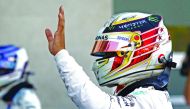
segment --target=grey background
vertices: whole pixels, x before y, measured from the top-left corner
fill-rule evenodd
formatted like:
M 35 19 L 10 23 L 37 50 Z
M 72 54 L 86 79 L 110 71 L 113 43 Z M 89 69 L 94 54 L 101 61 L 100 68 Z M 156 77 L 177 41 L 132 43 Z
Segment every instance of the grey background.
M 76 109 L 76 107 L 68 97 L 63 83 L 58 74 L 53 58 L 48 51 L 47 46 L 47 42 L 45 37 L 44 30 L 46 27 L 50 27 L 54 31 L 56 30 L 57 22 L 57 16 L 58 10 L 60 5 L 63 5 L 65 9 L 66 25 L 66 47 L 70 52 L 70 54 L 76 58 L 77 62 L 83 66 L 85 71 L 91 76 L 93 81 L 97 84 L 94 75 L 91 71 L 92 59 L 89 54 L 90 54 L 95 36 L 98 30 L 111 15 L 112 11 L 112 4 L 111 0 L 48 0 L 0 0 L 0 44 L 15 44 L 26 48 L 30 59 L 30 70 L 35 71 L 35 76 L 31 77 L 30 79 L 35 85 L 37 89 L 37 93 L 41 101 L 43 109 Z M 0 103 L 0 109 L 4 109 L 4 104 Z

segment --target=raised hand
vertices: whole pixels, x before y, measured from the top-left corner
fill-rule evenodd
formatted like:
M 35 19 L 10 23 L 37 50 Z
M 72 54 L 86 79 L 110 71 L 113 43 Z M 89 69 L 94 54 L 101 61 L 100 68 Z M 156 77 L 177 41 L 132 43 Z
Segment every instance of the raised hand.
M 58 16 L 58 21 L 57 30 L 54 34 L 54 37 L 50 29 L 48 28 L 45 29 L 45 33 L 48 41 L 48 44 L 49 50 L 52 55 L 56 55 L 60 50 L 65 49 L 65 34 L 64 30 L 65 26 L 65 22 L 64 13 L 63 6 L 60 6 Z

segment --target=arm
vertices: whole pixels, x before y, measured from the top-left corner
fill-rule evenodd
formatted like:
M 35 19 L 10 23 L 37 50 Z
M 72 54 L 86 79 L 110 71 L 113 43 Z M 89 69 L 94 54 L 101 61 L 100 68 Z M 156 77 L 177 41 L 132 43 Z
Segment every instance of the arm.
M 56 54 L 55 58 L 60 75 L 65 84 L 69 96 L 76 105 L 81 109 L 109 109 L 110 105 L 110 96 L 104 92 L 99 89 L 95 84 L 91 82 L 89 78 L 83 70 L 82 67 L 77 64 L 73 57 L 72 58 L 66 50 L 62 50 L 57 54 Z
M 63 7 L 60 7 L 58 15 L 58 21 L 57 30 L 54 35 L 54 37 L 50 29 L 46 29 L 45 32 L 48 42 L 49 46 L 49 50 L 51 54 L 55 56 L 55 58 L 61 77 L 63 80 L 67 89 L 68 93 L 68 94 L 74 102 L 79 108 L 88 109 L 105 109 L 109 108 L 108 103 L 107 105 L 105 101 L 110 101 L 110 96 L 102 91 L 90 81 L 88 77 L 83 70 L 68 53 L 65 49 L 65 32 L 64 34 L 65 23 Z

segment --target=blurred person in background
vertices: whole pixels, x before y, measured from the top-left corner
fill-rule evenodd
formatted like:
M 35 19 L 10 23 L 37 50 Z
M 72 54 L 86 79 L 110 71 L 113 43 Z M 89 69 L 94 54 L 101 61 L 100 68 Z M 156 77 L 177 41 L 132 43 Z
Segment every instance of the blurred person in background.
M 2 101 L 7 104 L 7 109 L 41 109 L 41 105 L 39 100 L 35 92 L 35 89 L 33 85 L 28 81 L 28 77 L 31 73 L 25 70 L 28 66 L 28 62 L 29 62 L 27 53 L 25 49 L 23 48 L 18 47 L 14 45 L 0 45 L 0 97 Z
M 186 100 L 186 102 L 189 106 L 190 104 L 190 43 L 187 49 L 186 54 L 186 55 L 183 61 L 181 69 L 181 75 L 188 77 L 186 79 L 186 81 L 184 91 L 184 96 Z
M 97 57 L 93 66 L 93 70 L 100 86 L 117 87 L 114 95 L 107 94 L 98 88 L 89 78 L 83 70 L 65 48 L 65 21 L 63 7 L 60 7 L 58 17 L 59 18 L 58 22 L 57 31 L 53 34 L 50 29 L 46 28 L 45 33 L 48 41 L 50 53 L 54 56 L 60 75 L 65 84 L 69 96 L 79 109 L 172 109 L 172 107 L 167 89 L 171 67 L 175 67 L 177 65 L 172 60 L 172 50 L 170 37 L 166 28 L 163 23 L 163 19 L 161 16 L 142 13 L 122 13 L 114 16 L 106 22 L 106 24 L 101 28 L 96 37 L 94 46 L 90 55 Z

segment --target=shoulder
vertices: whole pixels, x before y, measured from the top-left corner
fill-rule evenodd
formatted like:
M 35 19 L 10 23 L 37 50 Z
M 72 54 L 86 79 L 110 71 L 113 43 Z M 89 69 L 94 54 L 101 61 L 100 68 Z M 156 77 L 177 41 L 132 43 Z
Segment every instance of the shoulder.
M 26 101 L 36 99 L 37 96 L 34 90 L 33 89 L 23 88 L 24 89 L 20 89 L 16 94 L 13 99 L 13 101 L 15 100 L 19 101 L 17 100 L 28 100 Z
M 19 90 L 15 96 L 14 95 L 13 102 L 15 104 L 19 104 L 24 106 L 22 107 L 36 107 L 36 108 L 35 109 L 39 109 L 41 108 L 37 108 L 38 107 L 41 107 L 40 104 L 39 98 L 37 96 L 34 90 L 32 89 L 24 88 L 20 90 Z
M 162 107 L 168 109 L 170 109 L 172 106 L 170 100 L 169 93 L 166 91 L 155 90 L 154 87 L 150 86 L 151 87 L 144 88 L 140 88 L 136 89 L 128 95 L 131 96 L 135 97 L 135 100 L 140 103 L 144 105 L 146 107 L 160 107 L 160 108 Z
M 161 98 L 164 99 L 169 100 L 169 93 L 166 91 L 162 91 L 154 89 L 154 87 L 152 86 L 145 88 L 138 88 L 134 90 L 134 91 L 129 94 L 130 95 L 132 95 L 136 97 L 137 98 L 141 98 L 146 99 L 151 101 L 154 100 Z
M 170 101 L 169 100 L 169 95 L 167 91 L 163 91 L 155 90 L 154 87 L 150 87 L 152 86 L 145 88 L 141 88 L 141 87 L 136 89 L 129 94 L 123 97 L 119 96 L 112 96 L 111 99 L 112 106 L 110 106 L 116 108 L 128 109 L 172 109 L 172 106 Z

